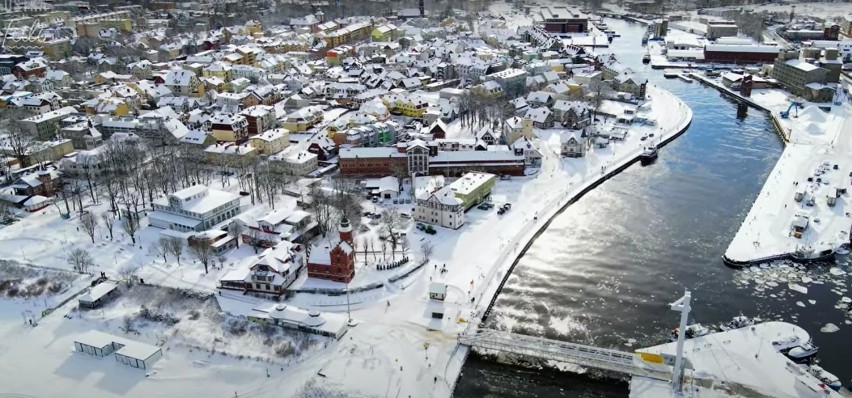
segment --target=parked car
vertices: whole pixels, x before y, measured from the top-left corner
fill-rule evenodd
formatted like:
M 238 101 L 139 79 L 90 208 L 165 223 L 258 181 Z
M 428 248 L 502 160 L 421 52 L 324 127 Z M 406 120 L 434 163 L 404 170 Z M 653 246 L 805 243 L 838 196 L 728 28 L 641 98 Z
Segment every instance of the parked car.
M 378 203 L 378 197 L 373 197 L 372 200 L 373 203 Z
M 497 215 L 502 215 L 506 212 L 505 208 L 500 208 L 497 213 L 499 214 Z
M 511 203 L 507 203 L 503 205 L 502 208 L 506 209 L 508 211 L 512 207 Z
M 429 225 L 428 224 L 425 228 L 425 232 L 431 235 L 433 235 L 437 233 L 433 226 Z
M 403 219 L 404 218 L 410 219 L 411 217 L 411 215 L 407 213 L 400 213 L 400 215 Z
M 398 204 L 399 202 L 399 200 L 397 199 L 393 199 L 393 204 Z
M 420 223 L 417 223 L 415 228 L 421 231 L 425 231 L 426 228 L 424 224 Z

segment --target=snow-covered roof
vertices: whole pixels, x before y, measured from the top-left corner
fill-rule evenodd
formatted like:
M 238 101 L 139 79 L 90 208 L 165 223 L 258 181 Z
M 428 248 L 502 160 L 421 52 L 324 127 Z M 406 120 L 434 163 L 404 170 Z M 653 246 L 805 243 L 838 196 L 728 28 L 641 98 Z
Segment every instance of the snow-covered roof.
M 805 72 L 809 72 L 818 69 L 819 67 L 800 59 L 793 59 L 786 61 L 787 65 L 788 65 L 801 70 Z
M 91 288 L 89 292 L 85 294 L 78 297 L 78 301 L 85 303 L 93 303 L 98 300 L 107 295 L 118 288 L 119 282 L 115 281 L 103 281 L 103 282 Z
M 339 152 L 339 157 L 342 159 L 367 158 L 399 157 L 405 157 L 407 154 L 398 152 L 396 148 L 386 147 L 380 147 L 362 148 L 342 148 Z

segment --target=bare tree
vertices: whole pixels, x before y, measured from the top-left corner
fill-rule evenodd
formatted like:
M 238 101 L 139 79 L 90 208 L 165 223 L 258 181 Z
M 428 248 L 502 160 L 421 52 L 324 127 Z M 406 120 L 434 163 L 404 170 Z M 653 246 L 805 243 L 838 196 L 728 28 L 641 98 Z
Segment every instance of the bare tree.
M 332 226 L 332 221 L 334 210 L 335 210 L 332 197 L 320 188 L 319 187 L 315 187 L 310 190 L 311 203 L 308 210 L 314 215 L 314 218 L 318 224 L 319 230 L 324 238 Z
M 168 237 L 166 240 L 166 247 L 167 251 L 175 257 L 179 267 L 180 265 L 180 255 L 182 254 L 184 245 L 182 239 L 174 237 Z
M 8 110 L 4 118 L 6 122 L 6 133 L 5 146 L 11 150 L 11 155 L 17 159 L 21 167 L 29 167 L 31 160 L 29 156 L 30 150 L 35 143 L 35 135 L 23 127 L 20 120 L 26 117 L 22 110 Z
M 387 261 L 386 256 L 387 252 L 388 244 L 387 240 L 381 240 L 381 245 L 383 263 Z
M 134 263 L 128 263 L 119 268 L 118 273 L 121 278 L 125 283 L 127 287 L 132 287 L 134 278 L 135 278 L 139 269 L 139 265 Z
M 233 221 L 228 227 L 228 234 L 233 237 L 236 241 L 237 248 L 239 248 L 241 237 L 244 230 L 244 226 L 239 221 Z
M 72 250 L 67 259 L 69 265 L 71 265 L 75 271 L 86 273 L 90 267 L 94 265 L 94 261 L 91 255 L 85 250 L 79 248 Z
M 134 246 L 136 242 L 135 237 L 136 232 L 139 230 L 139 222 L 138 217 L 134 214 L 127 214 L 121 221 L 121 226 L 125 233 L 127 233 L 131 238 L 133 244 Z
M 83 214 L 80 218 L 79 222 L 82 229 L 90 238 L 93 244 L 95 242 L 95 236 L 97 231 L 98 223 L 98 219 L 90 212 Z
M 206 239 L 194 239 L 190 241 L 188 246 L 190 253 L 199 261 L 204 265 L 206 274 L 209 273 L 208 266 L 211 259 L 214 255 L 212 245 L 210 241 Z
M 421 243 L 420 248 L 425 261 L 428 261 L 433 253 L 434 249 L 434 246 L 430 240 L 426 240 Z
M 383 228 L 391 247 L 391 254 L 392 260 L 395 260 L 395 253 L 399 243 L 399 238 L 398 231 L 403 229 L 404 223 L 403 219 L 395 208 L 391 208 L 383 211 L 383 217 L 384 223 Z
M 410 248 L 410 246 L 408 240 L 404 237 L 403 236 L 400 240 L 400 245 L 402 252 L 403 257 L 406 257 Z
M 108 231 L 110 236 L 110 240 L 114 239 L 113 233 L 114 225 L 114 220 L 113 216 L 109 213 L 107 212 L 103 212 L 105 213 L 101 213 L 101 217 L 103 225 L 105 226 Z
M 1 200 L 0 201 L 0 223 L 6 224 L 10 222 L 13 218 L 11 213 L 9 212 L 10 208 L 9 203 L 5 201 Z
M 158 256 L 162 257 L 165 263 L 167 263 L 167 255 L 169 254 L 168 245 L 168 241 L 169 237 L 165 236 L 161 236 L 156 243 L 155 243 L 150 247 L 149 252 Z
M 366 265 L 368 261 L 368 245 L 367 238 L 362 236 L 363 237 L 359 237 L 358 241 L 360 242 L 362 249 L 363 247 L 363 252 L 364 264 Z

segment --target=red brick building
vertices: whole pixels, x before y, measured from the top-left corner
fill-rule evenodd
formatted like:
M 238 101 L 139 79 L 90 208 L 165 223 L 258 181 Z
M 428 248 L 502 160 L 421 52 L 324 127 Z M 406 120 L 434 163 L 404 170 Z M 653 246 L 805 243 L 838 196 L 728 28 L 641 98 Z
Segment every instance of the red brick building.
M 501 175 L 523 176 L 525 169 L 525 157 L 510 150 L 479 150 L 457 151 L 439 151 L 436 143 L 425 144 L 421 141 L 418 145 L 422 152 L 415 149 L 412 141 L 407 147 L 405 143 L 397 144 L 396 148 L 390 147 L 368 148 L 344 148 L 339 151 L 339 168 L 341 175 L 364 177 L 382 177 L 392 175 L 401 168 L 408 174 L 413 173 L 433 175 L 460 176 L 468 172 L 477 171 Z
M 339 234 L 338 239 L 331 239 L 322 242 L 310 248 L 308 254 L 308 262 L 307 264 L 309 277 L 330 280 L 338 282 L 349 283 L 354 278 L 355 272 L 355 253 L 351 226 L 348 220 L 343 218 L 338 227 Z
M 762 63 L 773 62 L 778 55 L 782 48 L 775 46 L 749 45 L 737 45 L 707 44 L 704 49 L 704 58 L 706 62 L 748 63 Z
M 11 69 L 12 74 L 18 78 L 24 80 L 28 79 L 31 76 L 43 77 L 46 73 L 47 67 L 45 64 L 38 60 L 28 60 L 30 61 L 23 62 L 16 65 Z

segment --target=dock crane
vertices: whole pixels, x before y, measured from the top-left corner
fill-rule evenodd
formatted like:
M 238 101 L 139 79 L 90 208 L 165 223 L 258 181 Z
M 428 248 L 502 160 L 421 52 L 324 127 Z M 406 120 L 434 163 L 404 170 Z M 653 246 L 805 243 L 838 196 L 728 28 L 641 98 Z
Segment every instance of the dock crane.
M 789 118 L 790 111 L 795 108 L 796 109 L 796 113 L 793 117 L 798 117 L 798 109 L 803 106 L 802 105 L 801 103 L 796 101 L 792 101 L 790 105 L 788 107 L 786 111 L 782 111 L 780 112 L 780 116 L 785 119 Z

